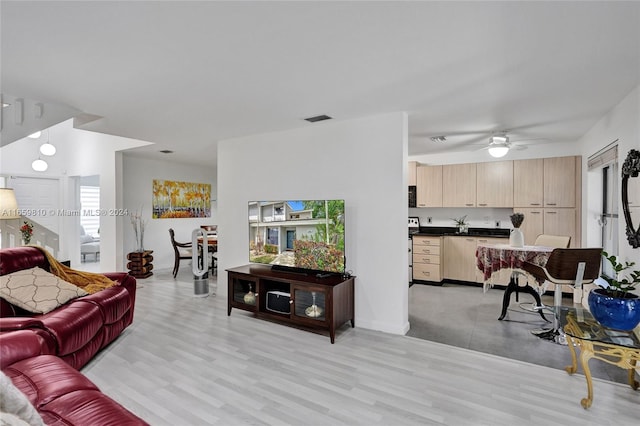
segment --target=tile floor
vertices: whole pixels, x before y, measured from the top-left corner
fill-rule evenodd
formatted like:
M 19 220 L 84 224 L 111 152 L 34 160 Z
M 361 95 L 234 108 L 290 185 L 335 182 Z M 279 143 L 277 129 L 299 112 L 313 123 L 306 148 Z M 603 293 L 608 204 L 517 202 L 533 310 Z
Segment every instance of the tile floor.
M 528 312 L 520 308 L 513 294 L 507 315 L 504 321 L 498 321 L 502 304 L 503 290 L 495 288 L 484 293 L 481 287 L 447 283 L 442 286 L 414 284 L 409 289 L 409 319 L 411 328 L 407 335 L 423 339 L 509 358 L 558 369 L 562 369 L 571 363 L 569 348 L 539 338 L 531 334 L 531 330 L 550 326 L 536 313 Z M 589 364 L 593 377 L 627 384 L 626 371 L 598 360 L 592 359 Z M 533 301 L 530 295 L 520 294 L 519 302 L 525 307 Z M 542 298 L 543 304 L 553 305 L 553 297 L 546 295 Z M 572 304 L 572 300 L 565 297 L 563 304 Z M 580 366 L 578 371 L 583 374 Z

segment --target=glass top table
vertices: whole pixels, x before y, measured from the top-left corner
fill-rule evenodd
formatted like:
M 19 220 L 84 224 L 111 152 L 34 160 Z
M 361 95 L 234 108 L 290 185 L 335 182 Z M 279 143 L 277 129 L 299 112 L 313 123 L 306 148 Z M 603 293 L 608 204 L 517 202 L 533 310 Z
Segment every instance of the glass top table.
M 636 391 L 639 387 L 639 382 L 635 380 L 635 371 L 640 372 L 640 336 L 633 331 L 623 331 L 607 328 L 596 321 L 588 310 L 578 306 L 573 307 L 560 307 L 557 313 L 559 318 L 561 328 L 566 335 L 572 358 L 572 364 L 564 369 L 570 374 L 574 374 L 577 370 L 577 359 L 574 345 L 580 348 L 580 360 L 587 383 L 588 397 L 581 400 L 581 405 L 586 409 L 590 407 L 593 401 L 593 389 L 591 373 L 587 362 L 592 358 L 629 370 L 628 381 L 629 385 Z

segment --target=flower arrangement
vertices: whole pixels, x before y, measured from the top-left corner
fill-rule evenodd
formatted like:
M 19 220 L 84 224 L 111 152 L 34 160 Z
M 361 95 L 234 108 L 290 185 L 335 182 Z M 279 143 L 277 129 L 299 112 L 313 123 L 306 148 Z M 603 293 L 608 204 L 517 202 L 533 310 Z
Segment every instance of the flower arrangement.
M 147 221 L 142 219 L 142 207 L 139 214 L 136 209 L 136 212 L 131 214 L 130 217 L 131 223 L 133 227 L 135 236 L 136 251 L 140 252 L 144 252 L 144 234 L 145 226 Z
M 603 273 L 600 277 L 608 283 L 608 287 L 604 290 L 613 297 L 619 297 L 624 298 L 628 292 L 635 290 L 635 286 L 640 283 L 640 270 L 630 271 L 628 274 L 630 278 L 623 277 L 624 271 L 634 266 L 636 262 L 630 262 L 620 263 L 615 255 L 609 255 L 605 250 L 601 253 L 605 259 L 607 259 L 614 269 L 615 275 L 612 279 Z
M 33 224 L 27 221 L 24 221 L 24 223 L 20 228 L 20 230 L 24 244 L 29 244 L 32 236 L 33 234 Z
M 510 214 L 510 219 L 514 228 L 519 228 L 521 225 L 524 219 L 524 214 L 520 213 L 515 213 L 511 215 Z

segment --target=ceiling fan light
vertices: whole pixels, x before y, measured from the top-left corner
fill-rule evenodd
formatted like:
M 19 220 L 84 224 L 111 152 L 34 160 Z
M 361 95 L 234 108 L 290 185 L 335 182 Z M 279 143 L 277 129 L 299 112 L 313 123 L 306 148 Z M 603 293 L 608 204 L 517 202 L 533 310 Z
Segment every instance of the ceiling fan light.
M 504 144 L 508 143 L 509 140 L 507 136 L 503 136 L 502 135 L 498 136 L 492 136 L 490 139 L 490 143 L 493 144 Z
M 48 166 L 48 164 L 43 160 L 39 158 L 32 162 L 32 169 L 35 171 L 42 172 L 47 170 Z
M 505 143 L 495 143 L 497 144 L 492 144 L 488 149 L 489 154 L 493 157 L 495 158 L 499 158 L 503 157 L 507 154 L 509 150 L 509 146 Z
M 40 149 L 40 153 L 46 156 L 51 156 L 55 155 L 56 151 L 56 150 L 55 146 L 47 142 L 47 143 L 41 145 L 39 151 Z

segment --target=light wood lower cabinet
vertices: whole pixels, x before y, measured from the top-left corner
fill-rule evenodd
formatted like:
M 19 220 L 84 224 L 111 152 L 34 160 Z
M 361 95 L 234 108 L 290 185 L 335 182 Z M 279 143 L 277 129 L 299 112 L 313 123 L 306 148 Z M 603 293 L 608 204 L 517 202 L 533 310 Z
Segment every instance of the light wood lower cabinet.
M 467 236 L 445 236 L 444 239 L 442 260 L 444 264 L 444 279 L 481 283 L 485 282 L 483 274 L 477 267 L 476 251 L 478 244 L 507 244 L 509 239 L 503 238 L 494 238 Z M 492 284 L 504 285 L 508 284 L 511 272 L 511 269 L 503 269 L 493 274 L 491 280 Z
M 441 256 L 442 237 L 413 236 L 412 253 L 413 269 L 413 281 L 428 281 L 441 282 L 443 278 Z
M 476 265 L 475 261 L 476 243 L 476 238 L 471 236 L 446 236 L 444 239 L 444 278 L 447 279 L 474 282 L 476 281 Z

